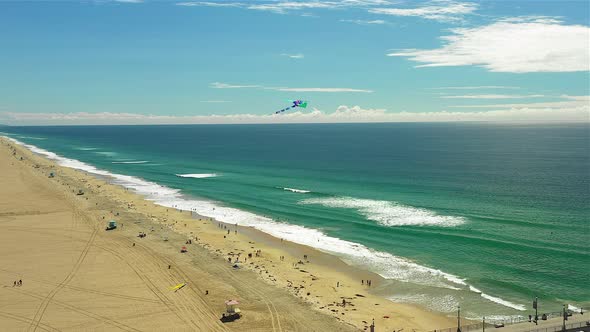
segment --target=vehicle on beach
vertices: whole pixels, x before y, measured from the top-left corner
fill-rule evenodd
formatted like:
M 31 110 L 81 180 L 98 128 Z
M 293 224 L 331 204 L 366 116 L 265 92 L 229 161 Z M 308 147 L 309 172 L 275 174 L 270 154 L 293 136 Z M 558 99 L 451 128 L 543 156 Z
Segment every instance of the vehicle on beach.
M 117 228 L 117 224 L 116 221 L 112 220 L 108 222 L 106 229 L 108 232 L 108 230 L 112 230 Z

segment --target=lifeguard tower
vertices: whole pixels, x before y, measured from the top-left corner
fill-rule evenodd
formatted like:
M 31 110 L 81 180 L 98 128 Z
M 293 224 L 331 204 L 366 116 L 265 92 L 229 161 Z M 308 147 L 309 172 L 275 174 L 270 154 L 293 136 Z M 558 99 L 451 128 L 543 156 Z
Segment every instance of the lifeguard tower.
M 238 319 L 241 318 L 241 312 L 239 308 L 236 306 L 240 303 L 236 300 L 227 300 L 229 301 L 225 301 L 226 307 L 226 312 L 222 314 L 221 322 L 230 322 Z

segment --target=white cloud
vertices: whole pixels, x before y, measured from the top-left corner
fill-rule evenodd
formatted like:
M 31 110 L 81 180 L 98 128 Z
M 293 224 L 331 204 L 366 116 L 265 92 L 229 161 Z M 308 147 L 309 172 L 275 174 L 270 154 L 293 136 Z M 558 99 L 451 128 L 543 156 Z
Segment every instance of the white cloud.
M 240 7 L 245 5 L 241 3 L 221 2 L 215 2 L 197 1 L 193 1 L 191 2 L 182 2 L 176 3 L 176 5 L 181 6 L 189 6 L 187 7 L 195 6 L 216 7 Z
M 338 2 L 322 2 L 318 1 L 306 2 L 294 2 L 289 1 L 285 2 L 280 2 L 270 3 L 251 5 L 246 8 L 256 10 L 269 11 L 277 13 L 285 13 L 291 10 L 314 9 L 329 9 L 338 7 Z
M 352 23 L 360 25 L 382 25 L 387 23 L 386 21 L 382 20 L 361 20 L 357 19 L 353 20 L 347 19 L 349 20 L 343 19 L 342 18 L 341 22 Z
M 420 7 L 412 8 L 375 8 L 369 9 L 369 13 L 396 16 L 417 17 L 440 21 L 456 21 L 462 19 L 463 15 L 470 14 L 478 9 L 477 3 L 461 2 L 450 0 L 439 0 L 437 1 L 432 1 Z
M 258 85 L 237 85 L 215 82 L 210 84 L 210 88 L 223 89 L 231 89 L 248 88 L 270 90 L 288 92 L 324 92 L 331 93 L 346 92 L 367 93 L 371 93 L 374 91 L 365 89 L 345 88 L 334 88 L 312 87 L 299 87 L 295 88 L 287 87 L 269 87 Z
M 324 1 L 320 0 L 312 1 L 286 1 L 266 0 L 253 3 L 218 1 L 192 1 L 175 3 L 176 5 L 185 6 L 197 6 L 220 7 L 238 7 L 252 10 L 265 11 L 281 14 L 285 14 L 292 11 L 297 11 L 319 9 L 357 8 L 364 8 L 374 6 L 390 5 L 393 2 L 386 0 L 353 0 L 331 1 Z M 313 14 L 304 13 L 305 16 L 310 16 Z
M 269 89 L 277 91 L 294 92 L 325 92 L 329 93 L 350 92 L 367 93 L 371 93 L 374 91 L 370 90 L 363 89 L 343 88 L 283 88 L 279 87 L 277 88 L 269 88 Z
M 231 89 L 250 88 L 262 88 L 262 86 L 258 85 L 236 85 L 223 83 L 217 82 L 213 82 L 215 83 L 211 83 L 210 86 L 211 88 L 222 89 Z
M 441 98 L 450 99 L 517 99 L 532 98 L 536 98 L 547 97 L 544 95 L 510 95 L 490 94 L 485 94 L 481 95 L 459 95 L 441 96 Z
M 564 95 L 560 97 L 565 100 L 553 102 L 518 103 L 502 104 L 467 105 L 448 106 L 452 108 L 469 108 L 474 109 L 478 108 L 513 109 L 567 109 L 586 108 L 590 108 L 590 96 L 574 96 Z
M 440 37 L 446 43 L 442 48 L 429 50 L 407 49 L 388 54 L 388 56 L 402 56 L 423 64 L 416 67 L 459 66 L 475 65 L 483 67 L 493 72 L 510 72 L 515 73 L 538 72 L 565 72 L 586 71 L 590 70 L 590 56 L 588 50 L 590 46 L 590 27 L 580 25 L 565 25 L 543 18 L 513 18 L 499 21 L 489 25 L 473 28 L 459 28 L 451 30 L 453 35 Z
M 510 86 L 455 86 L 451 87 L 440 87 L 432 88 L 430 89 L 439 90 L 468 90 L 489 89 L 520 89 L 520 87 Z
M 223 115 L 188 116 L 148 115 L 128 113 L 87 113 L 83 112 L 75 113 L 42 113 L 0 112 L 0 120 L 6 123 L 16 125 L 68 125 L 91 124 L 234 124 L 257 123 L 341 123 L 404 122 L 524 122 L 528 123 L 541 122 L 554 122 L 558 123 L 581 122 L 586 123 L 590 122 L 590 96 L 563 96 L 569 101 L 564 103 L 546 103 L 502 105 L 492 105 L 494 110 L 460 112 L 454 111 L 420 112 L 389 112 L 384 109 L 364 109 L 358 106 L 340 106 L 333 112 L 329 113 L 314 109 L 310 112 L 297 112 L 267 115 L 251 114 Z
M 281 56 L 285 56 L 293 59 L 302 59 L 304 58 L 304 54 L 299 53 L 297 54 L 288 54 L 284 53 L 282 54 L 281 55 Z
M 400 1 L 380 0 L 342 0 L 339 2 L 343 5 L 350 6 L 367 6 L 386 5 L 390 5 L 398 2 Z

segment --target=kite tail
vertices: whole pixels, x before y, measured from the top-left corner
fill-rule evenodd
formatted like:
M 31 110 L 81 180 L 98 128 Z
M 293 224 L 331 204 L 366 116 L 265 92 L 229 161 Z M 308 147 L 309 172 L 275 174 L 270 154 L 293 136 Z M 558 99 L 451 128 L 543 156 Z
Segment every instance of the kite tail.
M 279 114 L 288 110 L 292 108 L 290 107 L 286 107 L 288 108 L 285 108 L 281 110 L 275 112 L 275 114 Z

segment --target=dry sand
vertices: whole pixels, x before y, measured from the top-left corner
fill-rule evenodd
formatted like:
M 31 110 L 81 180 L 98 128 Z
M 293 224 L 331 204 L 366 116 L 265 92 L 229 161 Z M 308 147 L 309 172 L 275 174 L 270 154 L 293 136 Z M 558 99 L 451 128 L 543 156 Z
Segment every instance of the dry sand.
M 21 331 L 137 330 L 198 331 L 236 330 L 247 331 L 350 331 L 367 329 L 374 317 L 377 331 L 424 331 L 453 326 L 454 320 L 413 306 L 393 303 L 370 293 L 370 289 L 360 283 L 361 279 L 372 279 L 375 286 L 381 280 L 377 275 L 348 266 L 337 258 L 310 248 L 282 241 L 252 229 L 223 224 L 190 213 L 158 206 L 125 189 L 79 171 L 58 166 L 5 139 L 0 137 L 0 300 L 0 331 Z M 227 299 L 238 299 L 243 316 L 240 320 L 224 324 L 219 321 Z M 117 230 L 105 231 L 106 223 L 114 218 L 120 226 Z M 187 286 L 175 292 L 169 287 L 186 281 Z M 233 268 L 228 259 L 242 262 L 239 269 Z M 13 282 L 21 279 L 24 285 L 14 287 Z M 187 246 L 188 253 L 179 253 L 182 246 Z M 145 238 L 136 237 L 140 232 L 148 233 Z M 50 172 L 55 172 L 55 178 L 47 178 Z M 79 189 L 84 189 L 84 195 L 76 195 Z

